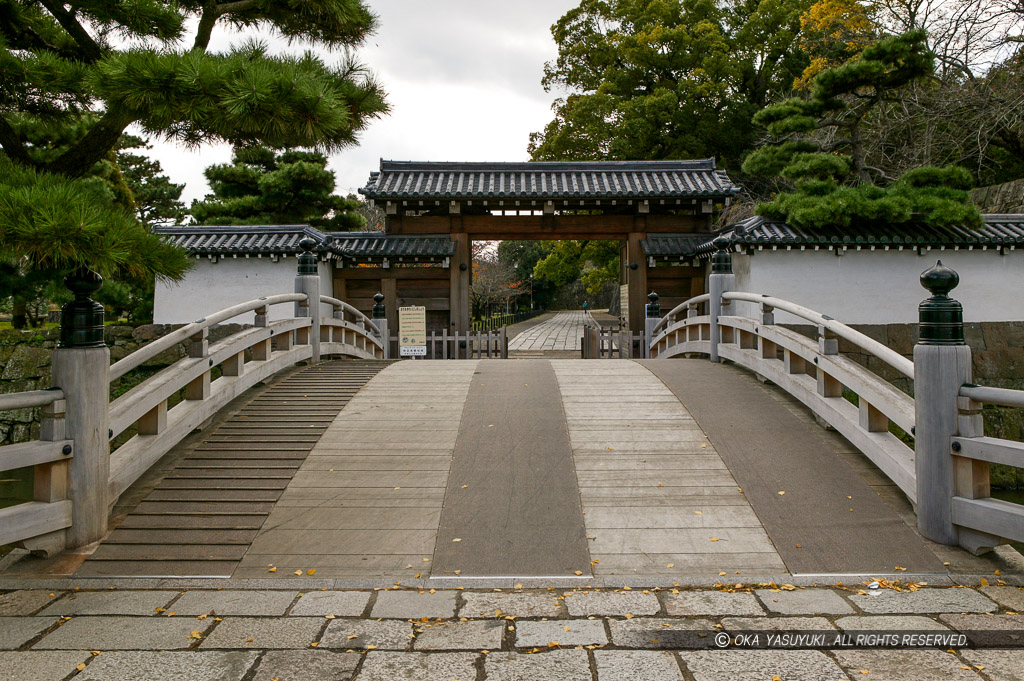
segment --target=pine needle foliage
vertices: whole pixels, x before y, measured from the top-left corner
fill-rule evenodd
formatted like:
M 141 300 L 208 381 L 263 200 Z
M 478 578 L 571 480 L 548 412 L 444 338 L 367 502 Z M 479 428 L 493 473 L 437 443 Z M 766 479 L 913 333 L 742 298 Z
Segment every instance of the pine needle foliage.
M 134 125 L 152 137 L 193 145 L 222 141 L 242 146 L 307 147 L 330 153 L 356 144 L 360 130 L 389 109 L 382 88 L 349 52 L 375 30 L 376 18 L 361 0 L 37 0 L 0 0 L 0 170 L 0 253 L 25 267 L 56 271 L 88 266 L 106 275 L 180 278 L 185 270 L 185 256 L 162 245 L 133 214 L 136 206 L 117 165 L 116 151 L 126 128 Z M 215 29 L 227 26 L 262 29 L 291 41 L 311 43 L 338 55 L 331 62 L 311 51 L 271 53 L 267 45 L 251 40 L 221 52 L 208 49 Z
M 277 153 L 266 147 L 236 148 L 232 164 L 219 164 L 208 167 L 205 172 L 213 193 L 201 201 L 193 202 L 191 212 L 197 224 L 214 225 L 260 225 L 307 224 L 330 231 L 347 231 L 363 229 L 366 220 L 356 212 L 360 203 L 332 193 L 335 187 L 335 173 L 326 168 L 327 160 L 323 154 L 296 150 Z
M 823 71 L 813 78 L 809 97 L 789 99 L 761 110 L 753 120 L 767 129 L 772 142 L 749 155 L 743 166 L 744 172 L 756 175 L 778 175 L 790 181 L 795 189 L 757 207 L 758 214 L 785 222 L 797 228 L 824 228 L 838 231 L 865 226 L 889 226 L 895 230 L 912 225 L 981 227 L 981 214 L 970 201 L 971 175 L 961 167 L 920 167 L 893 179 L 865 162 L 865 118 L 879 106 L 891 100 L 899 89 L 933 74 L 934 58 L 928 48 L 924 31 L 913 31 L 887 38 L 863 50 L 857 59 Z

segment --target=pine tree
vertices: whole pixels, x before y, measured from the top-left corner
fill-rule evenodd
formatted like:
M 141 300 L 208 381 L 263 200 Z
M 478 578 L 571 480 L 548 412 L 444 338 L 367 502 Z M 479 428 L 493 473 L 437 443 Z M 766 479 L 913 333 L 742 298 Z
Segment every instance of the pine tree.
M 58 273 L 87 266 L 107 275 L 181 277 L 189 259 L 148 231 L 134 216 L 135 207 L 116 163 L 116 149 L 123 132 L 133 123 L 149 135 L 193 145 L 209 142 L 315 147 L 330 152 L 352 145 L 368 122 L 388 110 L 380 86 L 349 56 L 332 66 L 312 52 L 271 54 L 266 45 L 251 41 L 216 54 L 207 48 L 217 26 L 269 29 L 288 40 L 299 40 L 346 53 L 374 30 L 376 18 L 360 0 L 181 0 L 171 3 L 148 0 L 0 0 L 0 189 L 0 258 L 27 268 Z
M 357 212 L 360 202 L 332 194 L 335 187 L 335 173 L 326 168 L 327 158 L 321 153 L 291 150 L 279 154 L 265 147 L 244 147 L 235 149 L 232 163 L 209 166 L 205 172 L 213 193 L 203 200 L 193 202 L 191 212 L 197 224 L 216 225 L 261 224 L 265 225 L 306 224 L 331 231 L 359 230 L 365 226 L 365 219 Z
M 765 108 L 754 117 L 755 122 L 767 128 L 773 142 L 751 154 L 743 165 L 744 172 L 762 175 L 780 175 L 793 183 L 796 190 L 778 195 L 772 202 L 758 206 L 758 214 L 787 222 L 794 227 L 843 229 L 860 226 L 927 224 L 933 226 L 964 225 L 976 227 L 981 225 L 981 215 L 969 200 L 970 174 L 958 167 L 916 167 L 895 180 L 867 162 L 865 151 L 865 118 L 891 99 L 901 87 L 932 74 L 934 65 L 924 31 L 912 31 L 902 35 L 889 37 L 864 50 L 856 60 L 820 72 L 813 80 L 810 94 L 806 99 L 794 98 Z
M 118 166 L 125 183 L 131 192 L 137 216 L 145 225 L 176 224 L 182 222 L 188 211 L 180 198 L 185 185 L 173 183 L 164 173 L 160 162 L 142 154 L 132 152 L 136 148 L 148 149 L 152 148 L 148 141 L 133 135 L 125 134 L 122 138 L 116 157 Z

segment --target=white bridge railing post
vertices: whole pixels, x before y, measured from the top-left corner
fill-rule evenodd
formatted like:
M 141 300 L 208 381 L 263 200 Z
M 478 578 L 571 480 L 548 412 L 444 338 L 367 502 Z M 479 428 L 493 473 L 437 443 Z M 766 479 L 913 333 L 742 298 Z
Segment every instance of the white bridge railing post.
M 959 274 L 939 262 L 921 275 L 921 283 L 932 295 L 919 306 L 920 340 L 914 349 L 915 439 L 918 529 L 926 538 L 948 545 L 955 545 L 966 539 L 967 543 L 996 545 L 970 530 L 956 527 L 952 521 L 952 499 L 957 493 L 957 462 L 951 450 L 951 438 L 959 434 L 959 399 L 960 387 L 972 380 L 972 354 L 964 339 L 962 305 L 947 294 L 959 284 Z
M 301 329 L 297 332 L 298 338 L 298 344 L 309 344 L 312 349 L 311 363 L 319 363 L 321 358 L 320 347 L 321 340 L 320 307 L 320 280 L 316 256 L 311 250 L 316 247 L 316 241 L 309 237 L 305 237 L 298 244 L 303 250 L 298 259 L 298 271 L 295 281 L 295 292 L 306 294 L 307 301 L 295 303 L 295 317 L 309 317 L 311 321 L 311 327 L 307 329 Z
M 710 327 L 710 360 L 716 363 L 720 361 L 719 354 L 719 345 L 721 341 L 721 328 L 718 323 L 719 317 L 730 312 L 730 301 L 723 301 L 722 294 L 733 290 L 734 284 L 734 276 L 732 272 L 732 258 L 728 250 L 729 242 L 726 238 L 719 236 L 712 242 L 717 250 L 712 260 L 712 272 L 709 278 L 709 286 L 710 300 L 709 305 Z
M 65 277 L 65 283 L 76 298 L 62 308 L 59 344 L 52 357 L 52 383 L 63 390 L 65 397 L 65 437 L 73 441 L 73 455 L 71 459 L 67 495 L 72 505 L 72 524 L 66 531 L 66 545 L 70 548 L 81 547 L 102 539 L 106 535 L 108 525 L 109 429 L 108 420 L 110 353 L 104 341 L 104 318 L 103 307 L 88 297 L 101 287 L 102 279 L 94 271 L 81 270 Z

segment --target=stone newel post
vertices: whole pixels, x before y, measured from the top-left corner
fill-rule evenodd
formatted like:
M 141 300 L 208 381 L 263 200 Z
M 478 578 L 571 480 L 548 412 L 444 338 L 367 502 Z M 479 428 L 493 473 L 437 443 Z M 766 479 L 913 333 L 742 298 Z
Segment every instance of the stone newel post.
M 303 251 L 298 258 L 298 270 L 295 282 L 295 293 L 305 293 L 308 297 L 308 303 L 295 303 L 295 317 L 311 317 L 312 325 L 308 331 L 308 342 L 312 348 L 311 363 L 317 363 L 321 360 L 320 347 L 321 338 L 320 319 L 320 280 L 316 255 L 312 252 L 317 244 L 315 240 L 309 237 L 305 237 L 298 244 Z M 300 331 L 299 339 L 301 343 L 303 335 Z
M 661 318 L 661 310 L 658 293 L 652 292 L 647 296 L 650 302 L 647 307 L 647 315 L 645 321 L 645 330 L 642 355 L 645 359 L 650 357 L 650 347 L 654 337 L 653 329 L 659 322 Z
M 914 349 L 915 438 L 918 528 L 926 538 L 948 545 L 958 544 L 958 533 L 951 519 L 951 502 L 955 488 L 954 460 L 951 451 L 951 437 L 958 434 L 958 395 L 962 385 L 972 381 L 972 354 L 964 339 L 962 305 L 947 294 L 959 284 L 959 274 L 939 262 L 921 275 L 921 283 L 932 295 L 919 306 L 920 340 Z
M 709 305 L 710 325 L 710 361 L 719 363 L 719 346 L 721 339 L 721 330 L 718 324 L 718 318 L 729 311 L 729 303 L 722 300 L 722 294 L 732 290 L 734 286 L 734 276 L 732 270 L 732 257 L 728 249 L 730 244 L 729 239 L 719 235 L 712 243 L 716 249 L 712 262 L 712 272 L 709 278 L 709 287 L 710 301 Z
M 71 459 L 68 497 L 72 503 L 73 524 L 65 533 L 68 548 L 80 547 L 101 540 L 107 532 L 109 469 L 109 418 L 108 414 L 110 353 L 104 341 L 104 308 L 89 297 L 102 286 L 102 278 L 91 270 L 81 269 L 65 277 L 64 283 L 76 298 L 62 308 L 59 344 L 52 357 L 52 384 L 64 392 L 66 404 L 65 426 L 67 438 L 73 440 L 73 455 Z
M 372 319 L 380 334 L 380 338 L 382 343 L 384 359 L 390 359 L 390 339 L 387 319 L 386 317 L 385 296 L 379 291 L 373 298 L 375 302 L 372 311 Z

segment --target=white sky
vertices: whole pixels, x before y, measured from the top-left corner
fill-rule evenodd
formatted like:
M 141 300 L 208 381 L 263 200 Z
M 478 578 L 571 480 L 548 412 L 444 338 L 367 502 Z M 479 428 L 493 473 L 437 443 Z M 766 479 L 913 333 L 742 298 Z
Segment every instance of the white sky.
M 552 117 L 550 106 L 558 93 L 545 93 L 540 84 L 544 63 L 557 55 L 549 28 L 568 10 L 578 5 L 580 0 L 517 0 L 508 3 L 489 0 L 366 0 L 373 11 L 379 15 L 379 30 L 357 54 L 383 85 L 392 108 L 391 115 L 370 123 L 358 146 L 332 156 L 330 166 L 338 176 L 336 193 L 347 194 L 366 184 L 370 172 L 379 168 L 379 159 L 427 161 L 526 161 L 529 133 L 541 130 Z M 155 142 L 151 152 L 174 182 L 187 184 L 181 199 L 187 204 L 209 192 L 202 172 L 208 165 L 230 161 L 230 145 L 209 145 L 193 151 L 176 144 Z M 223 49 L 243 36 L 218 26 L 210 49 Z M 304 45 L 287 46 L 274 41 L 276 50 L 303 51 Z

